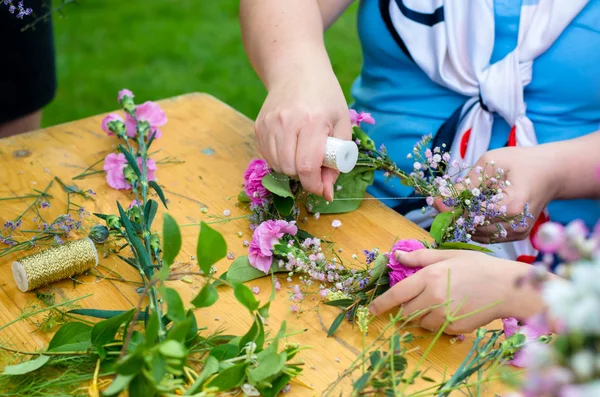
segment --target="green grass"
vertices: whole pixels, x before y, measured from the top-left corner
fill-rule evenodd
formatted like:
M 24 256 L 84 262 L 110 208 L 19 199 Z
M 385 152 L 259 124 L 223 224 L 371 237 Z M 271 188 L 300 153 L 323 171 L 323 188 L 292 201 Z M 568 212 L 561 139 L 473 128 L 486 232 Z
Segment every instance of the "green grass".
M 58 76 L 58 89 L 56 100 L 45 109 L 44 126 L 70 121 L 118 108 L 115 97 L 118 90 L 125 87 L 131 89 L 140 100 L 155 100 L 191 92 L 205 92 L 215 96 L 252 118 L 256 116 L 264 100 L 265 90 L 246 58 L 241 41 L 238 19 L 238 0 L 82 0 L 64 8 L 64 16 L 55 15 L 55 30 Z M 353 6 L 325 36 L 335 70 L 348 96 L 352 82 L 360 70 L 361 58 L 355 24 L 356 6 Z

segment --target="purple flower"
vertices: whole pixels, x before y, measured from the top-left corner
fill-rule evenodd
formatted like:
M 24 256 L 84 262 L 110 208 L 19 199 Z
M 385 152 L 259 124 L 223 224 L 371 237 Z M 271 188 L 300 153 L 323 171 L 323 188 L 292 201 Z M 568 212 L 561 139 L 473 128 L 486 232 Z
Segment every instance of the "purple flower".
M 59 245 L 61 245 L 65 242 L 57 235 L 55 235 L 54 238 L 55 243 Z
M 251 288 L 253 289 L 251 289 L 254 294 L 259 294 L 260 292 L 260 288 L 257 286 L 253 287 Z
M 273 258 L 273 251 L 274 247 L 285 234 L 296 235 L 298 229 L 294 222 L 289 222 L 282 220 L 267 220 L 255 228 L 252 240 L 250 244 L 248 258 L 251 265 L 267 274 L 272 264 Z
M 250 199 L 252 203 L 259 206 L 265 203 L 269 193 L 262 184 L 262 179 L 271 172 L 265 160 L 261 159 L 253 159 L 249 164 L 244 174 L 244 189 L 246 194 Z
M 420 267 L 408 267 L 399 262 L 396 258 L 395 254 L 397 251 L 410 252 L 426 247 L 419 241 L 415 239 L 409 239 L 405 240 L 399 240 L 392 248 L 391 253 L 385 254 L 389 257 L 388 269 L 389 267 L 390 288 L 400 281 L 410 276 L 420 270 Z

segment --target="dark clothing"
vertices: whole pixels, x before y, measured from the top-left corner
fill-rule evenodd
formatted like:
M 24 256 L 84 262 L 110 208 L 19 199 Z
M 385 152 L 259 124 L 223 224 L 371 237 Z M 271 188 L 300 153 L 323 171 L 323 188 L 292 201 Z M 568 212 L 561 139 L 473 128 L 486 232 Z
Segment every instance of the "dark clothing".
M 56 90 L 56 74 L 52 22 L 50 16 L 47 20 L 39 21 L 35 26 L 22 31 L 25 26 L 31 23 L 39 16 L 43 15 L 49 11 L 50 0 L 27 0 L 25 6 L 33 8 L 33 13 L 21 19 L 16 18 L 16 14 L 11 14 L 5 5 L 0 5 L 0 124 L 16 119 L 41 109 L 49 103 L 54 98 Z

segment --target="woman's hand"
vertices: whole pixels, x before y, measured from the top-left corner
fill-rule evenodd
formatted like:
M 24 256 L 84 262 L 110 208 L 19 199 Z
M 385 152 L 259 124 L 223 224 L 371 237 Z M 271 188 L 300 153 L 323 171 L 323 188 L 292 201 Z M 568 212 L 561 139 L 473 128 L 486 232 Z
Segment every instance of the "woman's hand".
M 515 229 L 508 223 L 497 218 L 492 224 L 479 226 L 472 236 L 472 240 L 485 244 L 509 241 L 522 240 L 528 237 L 535 222 L 549 202 L 557 198 L 560 182 L 556 180 L 556 169 L 560 164 L 556 161 L 551 161 L 549 157 L 551 152 L 546 150 L 545 146 L 537 146 L 533 147 L 510 147 L 493 150 L 486 153 L 480 158 L 467 177 L 471 182 L 471 188 L 478 187 L 480 179 L 484 173 L 491 177 L 495 175 L 499 169 L 503 170 L 510 184 L 502 190 L 503 198 L 497 206 L 506 206 L 506 216 L 514 216 L 524 211 L 526 204 L 534 219 L 527 220 L 527 227 L 520 227 Z M 445 207 L 440 202 L 436 202 L 436 207 L 441 213 L 453 209 Z M 498 237 L 498 225 L 502 225 L 507 233 L 506 237 Z M 482 168 L 483 172 L 476 172 Z
M 537 291 L 525 282 L 517 286 L 518 280 L 526 276 L 531 265 L 495 258 L 482 253 L 470 251 L 437 250 L 423 249 L 407 253 L 399 251 L 394 253 L 402 264 L 411 267 L 424 267 L 415 274 L 399 282 L 371 303 L 370 310 L 372 314 L 378 315 L 402 305 L 404 315 L 409 316 L 414 313 L 425 310 L 424 314 L 418 320 L 422 327 L 431 330 L 439 329 L 446 321 L 447 307 L 452 316 L 459 319 L 450 324 L 444 331 L 450 334 L 461 334 L 470 332 L 499 318 L 506 317 L 513 317 L 526 320 L 543 309 L 542 300 Z M 471 312 L 476 312 L 468 316 L 460 317 Z M 434 309 L 430 308 L 443 305 Z
M 290 73 L 288 78 L 278 81 L 271 88 L 256 121 L 255 130 L 260 152 L 274 170 L 292 176 L 298 176 L 305 190 L 323 196 L 329 201 L 333 200 L 333 186 L 340 172 L 322 166 L 327 136 L 334 136 L 341 139 L 351 139 L 352 129 L 347 105 L 343 93 L 330 65 L 308 69 L 303 69 Z

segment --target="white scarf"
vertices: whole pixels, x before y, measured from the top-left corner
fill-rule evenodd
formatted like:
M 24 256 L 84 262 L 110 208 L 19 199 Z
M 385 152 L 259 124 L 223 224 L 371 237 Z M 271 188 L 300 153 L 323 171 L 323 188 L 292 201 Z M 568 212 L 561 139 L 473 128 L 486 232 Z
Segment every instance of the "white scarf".
M 532 146 L 538 143 L 533 125 L 526 115 L 526 106 L 523 89 L 532 79 L 532 68 L 534 60 L 551 46 L 569 24 L 587 4 L 589 0 L 522 0 L 518 38 L 518 43 L 515 49 L 498 62 L 490 64 L 494 43 L 494 0 L 389 0 L 389 22 L 396 31 L 416 64 L 435 82 L 470 98 L 463 107 L 461 118 L 451 149 L 452 160 L 460 160 L 473 165 L 488 150 L 494 118 L 493 113 L 498 113 L 512 127 L 508 145 L 517 146 Z M 524 255 L 533 256 L 538 254 L 528 239 L 519 242 L 498 244 L 500 249 L 499 256 L 515 259 Z M 413 211 L 406 216 L 424 227 L 431 224 L 431 213 L 423 215 L 420 211 Z M 546 210 L 537 222 L 548 219 Z

